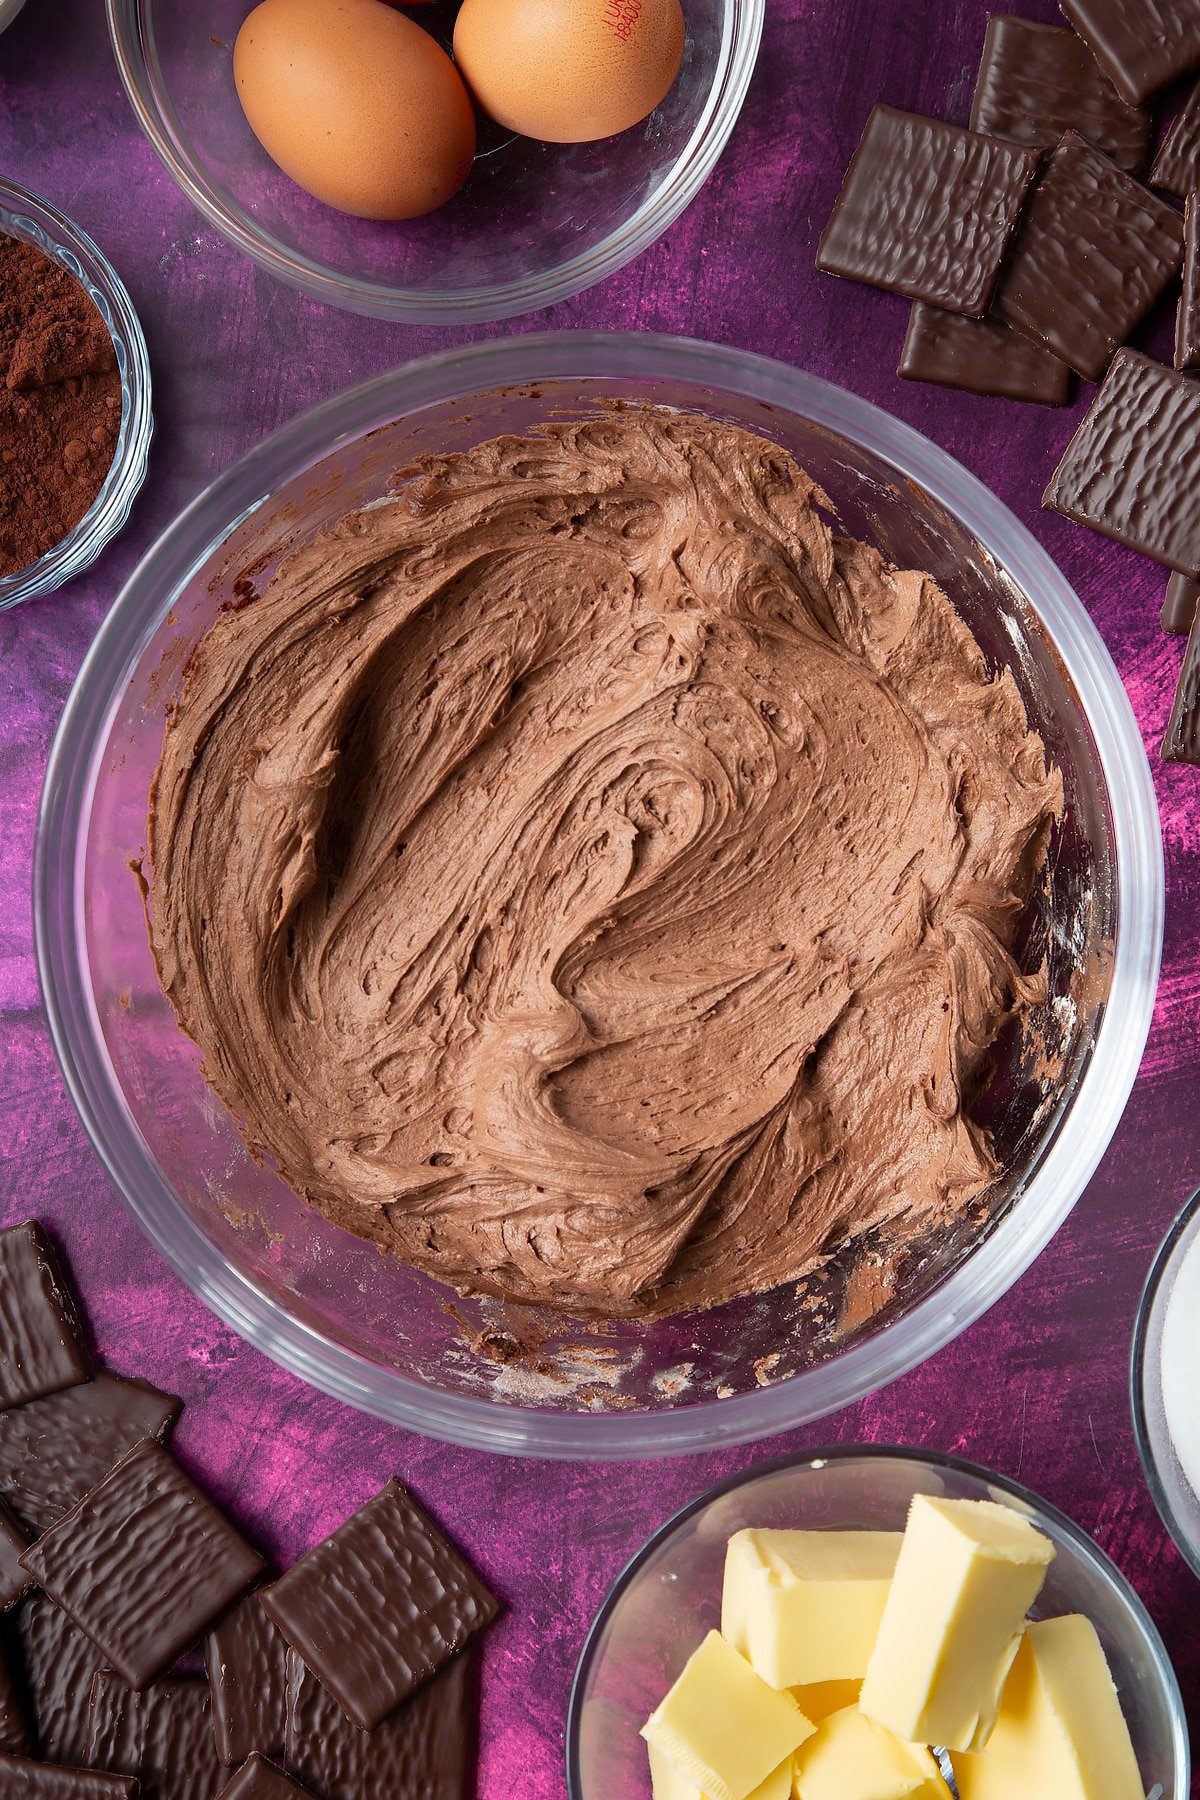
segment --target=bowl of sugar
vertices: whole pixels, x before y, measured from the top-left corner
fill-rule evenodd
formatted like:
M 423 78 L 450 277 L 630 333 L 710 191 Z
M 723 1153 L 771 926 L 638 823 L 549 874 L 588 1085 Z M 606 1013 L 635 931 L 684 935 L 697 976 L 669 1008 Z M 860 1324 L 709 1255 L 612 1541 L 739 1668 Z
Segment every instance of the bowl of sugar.
M 1145 1283 L 1134 1330 L 1130 1375 L 1131 1401 L 1135 1433 L 1144 1473 L 1159 1515 L 1192 1571 L 1200 1576 L 1200 1375 L 1200 1345 L 1196 1326 L 1200 1315 L 1200 1193 L 1198 1189 L 1182 1209 L 1156 1254 Z

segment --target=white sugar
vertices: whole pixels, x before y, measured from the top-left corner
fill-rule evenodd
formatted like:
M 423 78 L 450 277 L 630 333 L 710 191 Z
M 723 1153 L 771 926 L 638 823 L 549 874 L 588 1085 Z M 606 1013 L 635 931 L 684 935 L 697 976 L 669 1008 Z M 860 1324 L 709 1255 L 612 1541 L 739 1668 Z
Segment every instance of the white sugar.
M 1169 1293 L 1164 1317 L 1161 1352 L 1163 1410 L 1169 1435 L 1181 1468 L 1194 1494 L 1200 1499 L 1200 1232 L 1194 1233 L 1183 1257 Z

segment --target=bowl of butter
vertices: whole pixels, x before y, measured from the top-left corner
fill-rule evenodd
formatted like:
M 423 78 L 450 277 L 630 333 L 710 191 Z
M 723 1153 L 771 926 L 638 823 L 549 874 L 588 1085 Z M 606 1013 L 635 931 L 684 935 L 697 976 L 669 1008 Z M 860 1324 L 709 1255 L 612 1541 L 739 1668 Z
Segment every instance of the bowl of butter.
M 1084 1531 L 1019 1484 L 959 1459 L 902 1448 L 851 1446 L 771 1462 L 737 1475 L 687 1506 L 650 1539 L 617 1580 L 592 1627 L 578 1666 L 567 1727 L 569 1800 L 852 1800 L 1188 1800 L 1190 1789 L 1189 1741 L 1179 1687 L 1161 1639 L 1130 1584 Z

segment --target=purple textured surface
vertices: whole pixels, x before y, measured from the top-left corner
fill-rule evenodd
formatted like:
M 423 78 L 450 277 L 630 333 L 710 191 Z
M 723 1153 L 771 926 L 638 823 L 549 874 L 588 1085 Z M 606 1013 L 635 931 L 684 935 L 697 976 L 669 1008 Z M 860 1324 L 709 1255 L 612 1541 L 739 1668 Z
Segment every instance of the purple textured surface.
M 874 101 L 966 121 L 988 13 L 983 0 L 843 7 L 830 0 L 770 0 L 764 52 L 739 127 L 705 192 L 650 252 L 591 294 L 500 329 L 593 326 L 670 330 L 740 344 L 839 380 L 928 433 L 996 490 L 1057 558 L 1110 644 L 1155 761 L 1169 872 L 1164 976 L 1146 1060 L 1119 1134 L 1067 1225 L 1009 1296 L 939 1356 L 874 1398 L 803 1431 L 739 1450 L 650 1465 L 547 1465 L 460 1451 L 383 1426 L 303 1387 L 221 1326 L 152 1253 L 92 1154 L 59 1079 L 42 1012 L 32 953 L 29 889 L 34 823 L 42 773 L 59 712 L 92 635 L 135 560 L 194 492 L 265 432 L 351 381 L 475 333 L 397 327 L 330 311 L 282 288 L 227 246 L 178 192 L 139 133 L 112 64 L 99 0 L 31 0 L 0 42 L 0 169 L 55 201 L 94 235 L 129 285 L 150 341 L 158 427 L 147 483 L 126 530 L 82 579 L 0 618 L 0 1222 L 40 1215 L 67 1249 L 102 1358 L 186 1400 L 173 1449 L 254 1540 L 286 1566 L 396 1474 L 437 1515 L 508 1607 L 484 1645 L 480 1800 L 561 1795 L 563 1726 L 570 1676 L 591 1616 L 626 1557 L 676 1508 L 721 1475 L 787 1449 L 830 1441 L 901 1441 L 966 1454 L 1025 1480 L 1091 1530 L 1145 1597 L 1173 1655 L 1193 1718 L 1200 1722 L 1200 1592 L 1159 1524 L 1139 1471 L 1126 1402 L 1126 1364 L 1136 1298 L 1153 1249 L 1200 1176 L 1200 949 L 1200 773 L 1156 763 L 1183 645 L 1159 627 L 1161 569 L 1039 508 L 1041 492 L 1094 389 L 1058 412 L 900 382 L 894 372 L 909 315 L 905 301 L 816 274 L 813 252 Z M 1168 307 L 1147 342 L 1170 360 Z M 1054 22 L 1053 7 L 1035 0 L 1029 11 Z

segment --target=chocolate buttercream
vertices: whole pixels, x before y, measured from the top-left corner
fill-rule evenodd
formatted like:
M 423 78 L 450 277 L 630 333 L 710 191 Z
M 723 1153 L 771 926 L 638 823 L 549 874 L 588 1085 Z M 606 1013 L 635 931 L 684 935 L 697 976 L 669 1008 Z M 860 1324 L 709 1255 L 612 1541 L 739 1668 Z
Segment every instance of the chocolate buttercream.
M 977 1196 L 996 1172 L 988 1138 L 967 1111 L 987 1050 L 1008 1018 L 1039 996 L 1042 977 L 1020 972 L 1010 947 L 1062 793 L 1007 670 L 990 677 L 975 639 L 929 575 L 894 570 L 872 548 L 830 533 L 822 494 L 781 448 L 729 424 L 631 408 L 419 463 L 395 498 L 350 516 L 284 563 L 260 597 L 221 616 L 198 647 L 168 728 L 150 803 L 150 933 L 162 983 L 215 1091 L 301 1194 L 330 1217 L 459 1288 L 586 1314 L 655 1316 L 713 1304 L 802 1275 L 871 1226 L 917 1237 Z

